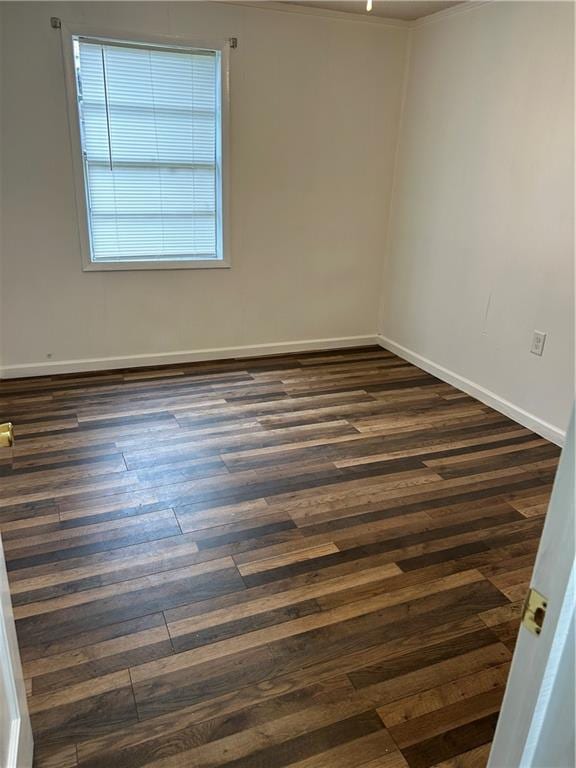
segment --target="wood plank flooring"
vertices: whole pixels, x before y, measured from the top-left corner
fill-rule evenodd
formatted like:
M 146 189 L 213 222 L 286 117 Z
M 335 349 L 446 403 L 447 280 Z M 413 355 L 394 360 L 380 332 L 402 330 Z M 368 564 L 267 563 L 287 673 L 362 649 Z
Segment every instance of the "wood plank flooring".
M 479 768 L 486 764 L 516 636 L 521 603 L 528 584 L 560 449 L 477 401 L 380 348 L 358 350 L 12 381 L 0 384 L 0 419 L 14 421 L 17 445 L 0 453 L 0 520 L 40 768 L 282 768 Z

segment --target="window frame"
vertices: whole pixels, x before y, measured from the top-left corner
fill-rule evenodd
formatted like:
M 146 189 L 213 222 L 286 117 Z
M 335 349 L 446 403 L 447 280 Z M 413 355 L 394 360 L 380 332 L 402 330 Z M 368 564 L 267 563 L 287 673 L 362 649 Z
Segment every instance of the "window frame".
M 229 166 L 230 76 L 230 46 L 227 39 L 192 39 L 175 35 L 153 35 L 137 32 L 129 33 L 79 25 L 69 26 L 63 23 L 61 28 L 66 88 L 68 120 L 71 147 L 77 221 L 83 271 L 171 270 L 178 269 L 208 269 L 231 268 L 229 227 L 230 217 L 229 194 L 230 179 Z M 220 172 L 217 187 L 217 228 L 220 244 L 221 259 L 163 259 L 121 260 L 106 262 L 92 260 L 88 204 L 87 199 L 88 189 L 85 177 L 80 122 L 80 114 L 77 92 L 73 40 L 78 37 L 92 38 L 99 42 L 134 43 L 152 47 L 156 45 L 173 48 L 214 50 L 220 52 L 220 121 L 216 128 L 220 146 Z

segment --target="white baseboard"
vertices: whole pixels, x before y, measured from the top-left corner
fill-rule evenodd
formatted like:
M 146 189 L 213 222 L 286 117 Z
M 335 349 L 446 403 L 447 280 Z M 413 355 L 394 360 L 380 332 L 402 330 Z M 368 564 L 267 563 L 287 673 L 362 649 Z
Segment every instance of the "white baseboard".
M 137 355 L 7 365 L 0 368 L 0 379 L 6 379 L 142 367 L 189 363 L 223 359 L 248 358 L 252 357 L 349 348 L 378 345 L 394 353 L 444 381 L 467 393 L 533 431 L 560 446 L 564 444 L 566 433 L 558 428 L 506 400 L 495 393 L 395 342 L 381 335 L 366 335 L 323 339 L 302 340 L 264 344 Z
M 107 370 L 124 368 L 156 366 L 225 359 L 243 358 L 358 347 L 374 345 L 378 344 L 377 336 L 372 335 L 322 339 L 302 340 L 264 344 L 160 353 L 145 355 L 134 355 L 118 357 L 95 358 L 7 365 L 0 368 L 0 378 L 5 379 Z
M 495 393 L 458 374 L 379 334 L 377 339 L 380 346 L 394 353 L 440 379 L 456 387 L 545 438 L 560 446 L 564 445 L 566 433 L 558 428 L 506 400 Z

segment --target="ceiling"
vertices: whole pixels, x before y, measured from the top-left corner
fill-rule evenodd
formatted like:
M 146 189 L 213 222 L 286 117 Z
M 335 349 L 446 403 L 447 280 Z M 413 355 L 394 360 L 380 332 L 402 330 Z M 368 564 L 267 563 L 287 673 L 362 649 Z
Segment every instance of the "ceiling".
M 373 5 L 372 16 L 405 20 L 415 20 L 460 4 L 464 0 L 374 0 Z M 296 4 L 305 6 L 353 13 L 366 14 L 366 0 L 344 0 L 340 1 L 306 0 L 290 0 L 290 4 Z

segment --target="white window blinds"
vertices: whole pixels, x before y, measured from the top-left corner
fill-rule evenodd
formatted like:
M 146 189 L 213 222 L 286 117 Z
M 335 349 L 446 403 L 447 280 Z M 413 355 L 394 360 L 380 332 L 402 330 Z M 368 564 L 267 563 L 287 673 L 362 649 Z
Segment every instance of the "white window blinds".
M 222 260 L 221 212 L 221 167 L 220 52 L 215 50 L 177 49 L 104 41 L 80 37 L 74 40 L 78 103 L 92 262 L 203 260 Z

